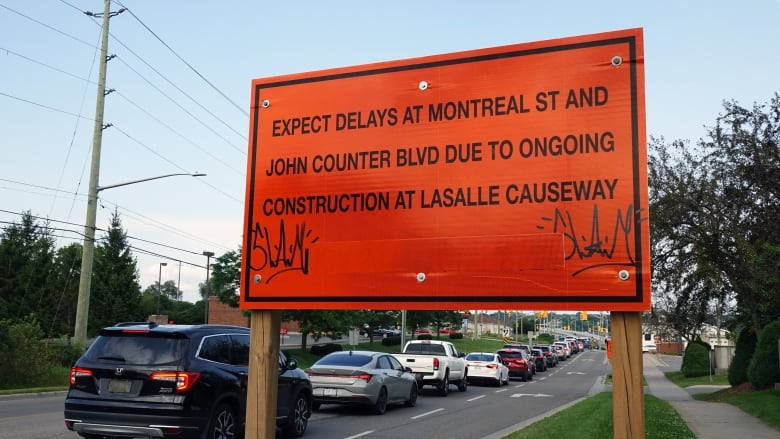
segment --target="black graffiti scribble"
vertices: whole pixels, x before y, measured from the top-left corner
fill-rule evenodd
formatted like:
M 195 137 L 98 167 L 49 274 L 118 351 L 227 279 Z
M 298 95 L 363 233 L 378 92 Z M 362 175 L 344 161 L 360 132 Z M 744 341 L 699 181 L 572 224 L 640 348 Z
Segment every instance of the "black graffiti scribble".
M 556 208 L 552 217 L 541 217 L 542 221 L 552 224 L 552 233 L 562 233 L 571 245 L 570 251 L 565 255 L 565 260 L 576 258 L 581 260 L 590 259 L 596 260 L 600 259 L 605 261 L 584 267 L 571 275 L 575 276 L 590 269 L 606 265 L 619 265 L 634 266 L 635 264 L 632 242 L 635 231 L 635 219 L 642 221 L 647 219 L 635 216 L 640 214 L 634 210 L 633 205 L 628 205 L 625 212 L 618 208 L 615 214 L 615 224 L 611 233 L 602 234 L 600 225 L 601 219 L 598 205 L 594 205 L 590 222 L 590 237 L 583 234 L 578 236 L 577 228 L 570 212 Z M 624 250 L 629 261 L 612 262 L 613 256 L 620 250 Z M 543 225 L 537 225 L 538 229 L 542 230 L 547 227 Z
M 268 276 L 263 276 L 263 282 L 267 284 L 275 277 L 285 272 L 298 271 L 305 275 L 309 273 L 309 261 L 310 249 L 306 246 L 316 243 L 320 237 L 313 236 L 313 232 L 307 228 L 305 222 L 295 225 L 295 230 L 288 235 L 283 218 L 279 223 L 278 236 L 273 240 L 268 228 L 263 226 L 259 222 L 254 225 L 251 253 L 250 269 L 254 271 L 261 271 L 266 270 L 266 274 L 270 272 Z

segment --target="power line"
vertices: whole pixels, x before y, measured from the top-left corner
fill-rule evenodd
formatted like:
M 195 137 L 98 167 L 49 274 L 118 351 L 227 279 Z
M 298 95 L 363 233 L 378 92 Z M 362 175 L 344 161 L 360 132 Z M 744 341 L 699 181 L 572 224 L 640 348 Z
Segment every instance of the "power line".
M 53 27 L 13 9 L 2 4 L 0 4 L 0 8 L 1 7 L 24 18 L 36 23 L 49 29 L 57 33 L 94 49 L 95 47 L 94 45 Z
M 249 116 L 248 112 L 243 108 L 230 99 L 230 98 L 207 79 L 177 53 L 155 33 L 128 8 L 126 8 L 120 1 L 116 1 L 120 6 L 125 7 L 130 14 L 146 29 L 167 48 L 180 60 L 197 75 L 229 102 L 246 116 Z
M 203 147 L 188 138 L 160 119 L 155 116 L 132 100 L 121 92 L 117 92 L 122 98 L 155 121 L 195 147 L 202 152 L 214 160 L 222 164 L 237 174 L 243 176 L 245 172 L 236 168 L 226 162 Z M 0 50 L 3 50 L 10 54 L 68 76 L 85 82 L 96 86 L 95 82 L 50 65 L 22 54 L 6 48 L 0 47 Z M 124 134 L 163 160 L 175 166 L 179 169 L 184 170 L 182 168 L 134 138 L 125 132 L 120 130 Z M 209 128 L 206 124 L 197 119 L 194 115 L 189 114 L 194 118 L 200 122 L 204 127 Z M 160 89 L 156 90 L 170 99 L 176 104 L 176 102 L 166 95 Z M 140 74 L 131 68 L 133 71 L 144 79 Z M 182 110 L 187 111 L 183 107 L 179 106 Z M 220 135 L 212 130 L 213 134 Z M 229 141 L 223 137 L 223 140 Z M 71 147 L 73 140 L 71 138 Z
M 94 119 L 89 117 L 67 111 L 36 102 L 26 99 L 22 98 L 0 91 L 0 95 L 26 103 L 42 108 L 75 117 L 81 119 L 85 119 L 89 121 L 94 121 Z
M 189 110 L 167 94 L 127 63 L 120 57 L 118 60 L 147 83 L 150 86 L 163 96 L 165 97 L 185 113 L 225 142 L 229 146 L 240 153 L 245 154 L 245 151 L 234 145 L 226 138 L 220 134 L 214 129 L 197 117 Z M 168 79 L 140 58 L 138 58 L 175 88 L 180 91 L 188 97 L 192 98 L 176 86 L 171 83 Z M 132 50 L 123 45 L 126 48 L 132 53 Z M 247 138 L 241 137 L 245 140 Z

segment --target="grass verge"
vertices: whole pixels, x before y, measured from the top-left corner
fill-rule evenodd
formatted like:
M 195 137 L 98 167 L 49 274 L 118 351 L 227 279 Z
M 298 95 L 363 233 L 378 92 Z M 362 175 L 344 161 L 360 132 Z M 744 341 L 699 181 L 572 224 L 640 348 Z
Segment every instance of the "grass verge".
M 719 374 L 710 376 L 692 377 L 686 377 L 682 372 L 676 371 L 672 371 L 670 372 L 664 372 L 665 376 L 676 385 L 683 388 L 698 385 L 729 385 L 727 374 Z
M 601 439 L 613 437 L 613 406 L 612 393 L 603 391 L 549 417 L 543 419 L 505 437 L 505 439 L 535 439 L 541 437 L 560 437 L 561 425 L 576 425 L 577 439 Z M 666 438 L 685 439 L 695 439 L 695 435 L 670 404 L 651 395 L 644 395 L 645 409 L 645 439 L 662 439 Z
M 725 402 L 736 406 L 748 413 L 760 419 L 767 424 L 772 426 L 780 431 L 780 390 L 769 389 L 756 391 L 748 384 L 711 393 L 696 395 L 696 399 L 711 402 Z

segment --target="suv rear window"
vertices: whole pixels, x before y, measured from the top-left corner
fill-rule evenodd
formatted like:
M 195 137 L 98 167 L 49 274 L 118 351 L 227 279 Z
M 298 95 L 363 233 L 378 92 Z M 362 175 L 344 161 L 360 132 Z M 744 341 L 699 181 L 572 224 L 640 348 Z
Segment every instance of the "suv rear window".
M 126 364 L 159 365 L 178 363 L 187 351 L 188 339 L 184 338 L 141 336 L 137 334 L 116 333 L 109 335 L 102 335 L 96 339 L 85 355 L 90 361 L 113 361 Z
M 499 350 L 498 355 L 503 358 L 523 358 L 523 356 L 521 352 L 512 352 L 500 351 Z

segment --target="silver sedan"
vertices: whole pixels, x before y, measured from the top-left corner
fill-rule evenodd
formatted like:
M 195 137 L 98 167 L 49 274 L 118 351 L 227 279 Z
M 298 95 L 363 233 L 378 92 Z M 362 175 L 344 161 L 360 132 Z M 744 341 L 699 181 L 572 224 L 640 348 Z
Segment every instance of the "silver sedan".
M 418 391 L 415 376 L 393 356 L 387 353 L 368 351 L 337 351 L 323 357 L 306 370 L 313 388 L 313 409 L 318 410 L 321 404 L 358 404 L 370 406 L 375 414 L 384 414 L 388 404 L 402 404 L 409 407 L 416 406 Z

